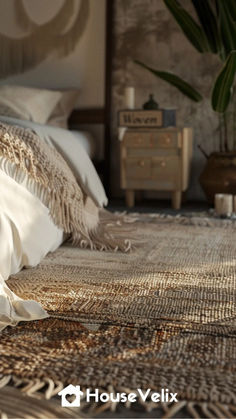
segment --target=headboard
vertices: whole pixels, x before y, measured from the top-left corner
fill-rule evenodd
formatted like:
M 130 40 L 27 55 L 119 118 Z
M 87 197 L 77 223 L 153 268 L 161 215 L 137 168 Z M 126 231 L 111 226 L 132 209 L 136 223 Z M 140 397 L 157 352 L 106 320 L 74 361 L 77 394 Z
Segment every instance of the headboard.
M 110 158 L 111 149 L 110 145 L 111 129 L 111 88 L 112 66 L 112 58 L 113 36 L 112 28 L 114 5 L 114 0 L 106 0 L 106 29 L 105 52 L 105 93 L 104 91 L 105 102 L 104 107 L 98 108 L 75 109 L 72 113 L 69 119 L 69 128 L 77 128 L 82 125 L 89 125 L 91 124 L 104 125 L 104 156 L 102 160 L 103 161 L 95 162 L 95 166 L 102 178 L 107 195 L 110 196 L 110 164 L 111 156 Z

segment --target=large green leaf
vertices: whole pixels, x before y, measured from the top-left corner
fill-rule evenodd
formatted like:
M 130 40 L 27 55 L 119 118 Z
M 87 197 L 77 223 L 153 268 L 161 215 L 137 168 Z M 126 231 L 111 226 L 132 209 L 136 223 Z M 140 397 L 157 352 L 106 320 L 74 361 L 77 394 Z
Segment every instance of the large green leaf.
M 236 70 L 236 51 L 232 51 L 229 55 L 226 61 L 215 82 L 212 94 L 212 106 L 214 110 L 221 113 L 225 112 L 229 104 L 231 96 L 231 92 L 234 81 Z
M 220 52 L 223 48 L 219 31 L 216 17 L 213 12 L 208 0 L 191 0 L 197 14 L 199 21 L 205 33 L 210 48 L 213 53 Z
M 236 21 L 236 1 L 234 0 L 225 0 L 226 5 L 228 8 L 228 9 L 230 12 L 231 17 L 233 21 Z M 221 0 L 217 0 L 219 1 Z
M 190 14 L 183 8 L 177 0 L 164 0 L 165 4 L 181 28 L 185 35 L 195 48 L 200 52 L 204 52 L 209 51 L 208 42 L 204 32 L 201 27 L 197 24 Z
M 220 23 L 221 35 L 225 48 L 227 55 L 231 52 L 231 51 L 236 49 L 236 22 L 233 20 L 231 12 L 232 13 L 229 2 L 228 4 L 227 1 L 229 0 L 219 0 L 218 2 Z
M 183 80 L 179 77 L 169 72 L 161 71 L 156 70 L 152 68 L 137 60 L 134 61 L 134 62 L 152 73 L 156 76 L 167 82 L 178 89 L 179 91 L 192 100 L 198 102 L 202 100 L 202 97 L 200 93 L 195 90 L 192 86 Z

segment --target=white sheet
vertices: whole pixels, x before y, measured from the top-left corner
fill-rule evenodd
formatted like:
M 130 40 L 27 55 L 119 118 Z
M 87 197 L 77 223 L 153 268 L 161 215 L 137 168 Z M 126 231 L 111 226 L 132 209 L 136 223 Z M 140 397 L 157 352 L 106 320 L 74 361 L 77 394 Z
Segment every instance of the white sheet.
M 39 199 L 26 190 L 24 186 L 18 184 L 0 169 L 0 330 L 9 325 L 14 325 L 23 320 L 26 321 L 44 318 L 48 316 L 44 309 L 36 301 L 25 301 L 16 296 L 8 287 L 5 282 L 11 274 L 17 273 L 25 266 L 34 266 L 38 264 L 49 251 L 54 251 L 63 242 L 63 231 L 56 227 L 50 217 L 48 209 L 43 205 Z
M 96 157 L 97 153 L 96 147 L 95 140 L 91 133 L 84 131 L 70 130 L 70 131 L 76 138 L 76 139 L 84 149 L 87 153 L 89 155 L 90 159 L 94 159 Z

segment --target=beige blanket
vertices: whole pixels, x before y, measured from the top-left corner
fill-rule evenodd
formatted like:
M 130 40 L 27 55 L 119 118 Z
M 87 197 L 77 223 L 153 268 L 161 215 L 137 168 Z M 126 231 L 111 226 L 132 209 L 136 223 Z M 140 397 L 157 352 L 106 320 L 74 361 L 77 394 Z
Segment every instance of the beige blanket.
M 117 223 L 113 216 L 104 210 L 100 210 L 84 192 L 78 184 L 71 170 L 59 153 L 53 148 L 46 144 L 35 134 L 31 130 L 20 127 L 0 123 L 0 154 L 3 158 L 4 164 L 0 166 L 5 172 L 7 166 L 7 173 L 17 181 L 25 174 L 28 179 L 26 186 L 35 195 L 40 198 L 41 202 L 49 208 L 50 214 L 55 224 L 66 233 L 72 242 L 76 245 L 83 247 L 88 247 L 101 250 L 108 249 L 127 251 L 130 249 L 130 243 L 127 238 L 123 238 L 120 231 L 119 238 L 115 235 L 117 232 Z M 11 170 L 12 164 L 14 165 L 14 170 Z M 10 164 L 6 164 L 5 160 Z

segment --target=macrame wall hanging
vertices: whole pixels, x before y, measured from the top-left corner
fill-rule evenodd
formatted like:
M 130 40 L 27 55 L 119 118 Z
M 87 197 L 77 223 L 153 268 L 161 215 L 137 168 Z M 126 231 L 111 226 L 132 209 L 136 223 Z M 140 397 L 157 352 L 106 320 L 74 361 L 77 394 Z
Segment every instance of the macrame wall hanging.
M 56 52 L 58 56 L 65 56 L 72 52 L 84 32 L 89 15 L 89 0 L 65 0 L 61 7 L 53 18 L 45 23 L 39 24 L 35 22 L 27 11 L 24 0 L 14 0 L 14 13 L 16 21 L 14 23 L 27 33 L 26 35 L 17 38 L 1 33 L 1 27 L 0 30 L 0 78 L 15 74 L 21 73 L 36 66 L 53 52 Z M 5 7 L 1 3 L 0 6 Z

